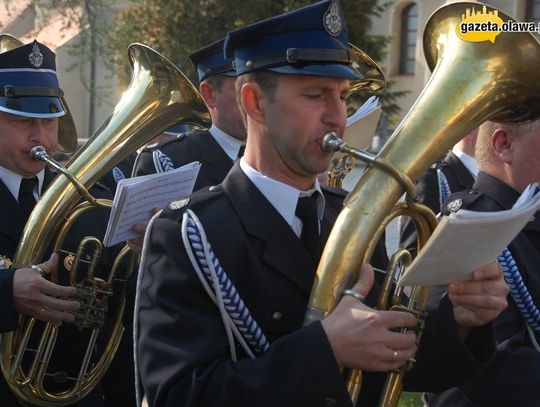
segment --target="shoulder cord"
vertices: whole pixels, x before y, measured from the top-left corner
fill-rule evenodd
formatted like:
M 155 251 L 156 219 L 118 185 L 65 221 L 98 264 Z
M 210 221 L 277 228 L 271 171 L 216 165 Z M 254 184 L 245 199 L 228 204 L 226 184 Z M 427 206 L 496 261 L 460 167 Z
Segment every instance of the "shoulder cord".
M 505 279 L 509 286 L 511 295 L 516 305 L 524 319 L 532 342 L 538 352 L 540 348 L 532 331 L 540 332 L 540 312 L 534 303 L 532 297 L 524 283 L 513 257 L 509 250 L 506 247 L 498 258 L 498 261 L 502 267 Z
M 435 171 L 437 171 L 437 175 L 439 188 L 439 212 L 442 212 L 442 209 L 445 201 L 447 200 L 451 193 L 450 187 L 446 177 L 444 173 L 440 167 Z
M 158 173 L 166 172 L 174 169 L 174 166 L 170 157 L 162 152 L 161 150 L 153 150 L 152 153 L 153 160 L 156 171 Z
M 207 239 L 202 225 L 193 211 L 188 210 L 183 214 L 182 231 L 182 237 L 187 253 L 196 272 L 203 286 L 210 297 L 218 306 L 227 335 L 232 361 L 237 360 L 233 336 L 234 335 L 246 353 L 252 358 L 268 350 L 269 344 L 264 334 L 240 297 L 234 285 L 220 265 L 219 261 L 215 256 L 210 244 Z
M 524 320 L 532 343 L 536 350 L 540 352 L 540 347 L 533 331 L 540 332 L 540 312 L 534 303 L 530 294 L 524 283 L 513 256 L 506 247 L 498 258 L 499 263 L 503 269 L 504 277 L 510 288 L 510 293 Z M 446 178 L 440 167 L 437 172 L 439 183 L 440 200 L 442 209 L 442 203 L 447 199 L 450 194 L 450 189 Z

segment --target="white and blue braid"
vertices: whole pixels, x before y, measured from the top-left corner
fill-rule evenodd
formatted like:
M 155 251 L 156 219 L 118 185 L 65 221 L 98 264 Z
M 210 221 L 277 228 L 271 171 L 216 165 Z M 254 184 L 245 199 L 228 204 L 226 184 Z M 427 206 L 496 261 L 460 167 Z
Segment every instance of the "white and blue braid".
M 442 210 L 444 204 L 446 200 L 447 200 L 451 193 L 450 187 L 446 177 L 443 172 L 441 168 L 437 168 L 437 174 L 439 189 L 439 209 Z
M 533 301 L 532 297 L 524 283 L 513 257 L 509 250 L 506 247 L 498 258 L 498 262 L 501 264 L 506 282 L 507 282 L 510 288 L 510 293 L 516 305 L 523 317 L 535 332 L 540 332 L 540 311 Z
M 252 358 L 267 351 L 270 345 L 264 334 L 239 295 L 234 285 L 221 266 L 212 249 L 206 237 L 204 229 L 194 212 L 188 209 L 183 215 L 182 230 L 182 237 L 187 253 L 196 272 L 207 293 L 218 306 L 227 334 L 232 359 L 236 360 L 234 341 L 232 335 L 236 338 L 247 354 Z
M 155 168 L 156 168 L 156 172 L 159 173 L 170 171 L 174 169 L 174 166 L 170 157 L 163 153 L 162 151 L 158 150 L 154 150 L 152 153 L 153 160 Z

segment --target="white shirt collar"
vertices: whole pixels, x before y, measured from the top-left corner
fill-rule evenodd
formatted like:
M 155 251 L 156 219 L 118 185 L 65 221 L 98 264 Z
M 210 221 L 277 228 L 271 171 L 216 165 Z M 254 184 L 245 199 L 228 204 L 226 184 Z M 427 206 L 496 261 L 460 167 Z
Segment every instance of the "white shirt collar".
M 211 128 L 209 130 L 210 133 L 216 141 L 221 147 L 227 155 L 232 161 L 236 161 L 241 146 L 245 143 L 236 138 L 231 136 L 212 124 Z
M 454 146 L 452 150 L 452 151 L 460 160 L 474 177 L 476 178 L 477 175 L 479 171 L 478 169 L 477 162 L 474 157 L 471 156 L 467 154 L 460 149 L 455 146 Z
M 315 191 L 319 192 L 317 199 L 318 218 L 321 220 L 324 212 L 325 200 L 319 183 L 317 178 L 312 189 L 308 191 L 302 191 L 284 183 L 271 178 L 259 172 L 247 164 L 244 159 L 240 159 L 240 167 L 246 175 L 293 229 L 298 236 L 300 236 L 302 224 L 298 217 L 296 217 L 295 213 L 298 200 L 301 196 L 309 196 Z
M 16 200 L 18 199 L 19 192 L 21 181 L 23 177 L 19 174 L 4 167 L 0 166 L 0 179 L 6 186 Z M 37 201 L 41 195 L 40 191 L 42 190 L 44 179 L 44 169 L 35 175 L 38 179 L 38 190 L 34 191 L 34 195 Z

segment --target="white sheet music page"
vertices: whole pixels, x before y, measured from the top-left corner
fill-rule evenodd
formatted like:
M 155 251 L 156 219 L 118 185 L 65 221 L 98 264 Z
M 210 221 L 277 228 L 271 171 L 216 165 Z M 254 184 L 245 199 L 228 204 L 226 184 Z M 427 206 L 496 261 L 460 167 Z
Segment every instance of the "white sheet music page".
M 137 223 L 148 223 L 152 216 L 154 208 L 162 208 L 172 201 L 184 198 L 192 192 L 201 165 L 198 161 L 186 165 L 170 171 L 119 180 L 104 240 L 104 245 L 108 247 L 120 242 L 139 237 L 132 229 L 133 225 Z
M 528 186 L 514 205 L 512 209 L 495 212 L 478 212 L 466 210 L 460 210 L 442 218 L 430 239 L 398 281 L 398 286 L 419 285 L 435 285 L 446 284 L 452 281 L 463 280 L 467 279 L 475 268 L 495 261 L 502 251 L 517 235 L 540 208 L 540 188 L 535 184 Z

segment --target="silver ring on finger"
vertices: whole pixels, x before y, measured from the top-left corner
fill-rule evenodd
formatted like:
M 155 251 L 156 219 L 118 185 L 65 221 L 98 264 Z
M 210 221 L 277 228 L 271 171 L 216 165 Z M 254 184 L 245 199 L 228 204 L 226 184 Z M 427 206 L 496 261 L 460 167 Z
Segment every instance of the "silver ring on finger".
M 343 295 L 348 296 L 350 296 L 356 299 L 361 302 L 364 302 L 366 297 L 357 292 L 351 289 L 346 289 L 344 290 L 343 291 Z
M 46 274 L 42 267 L 38 265 L 34 265 L 36 264 L 32 265 L 31 264 L 31 268 L 39 272 L 41 276 L 44 276 Z
M 43 304 L 40 310 L 40 315 L 44 313 L 47 309 L 48 308 L 44 305 Z
M 392 361 L 394 362 L 398 360 L 399 354 L 397 350 L 394 350 L 393 353 L 392 357 Z

